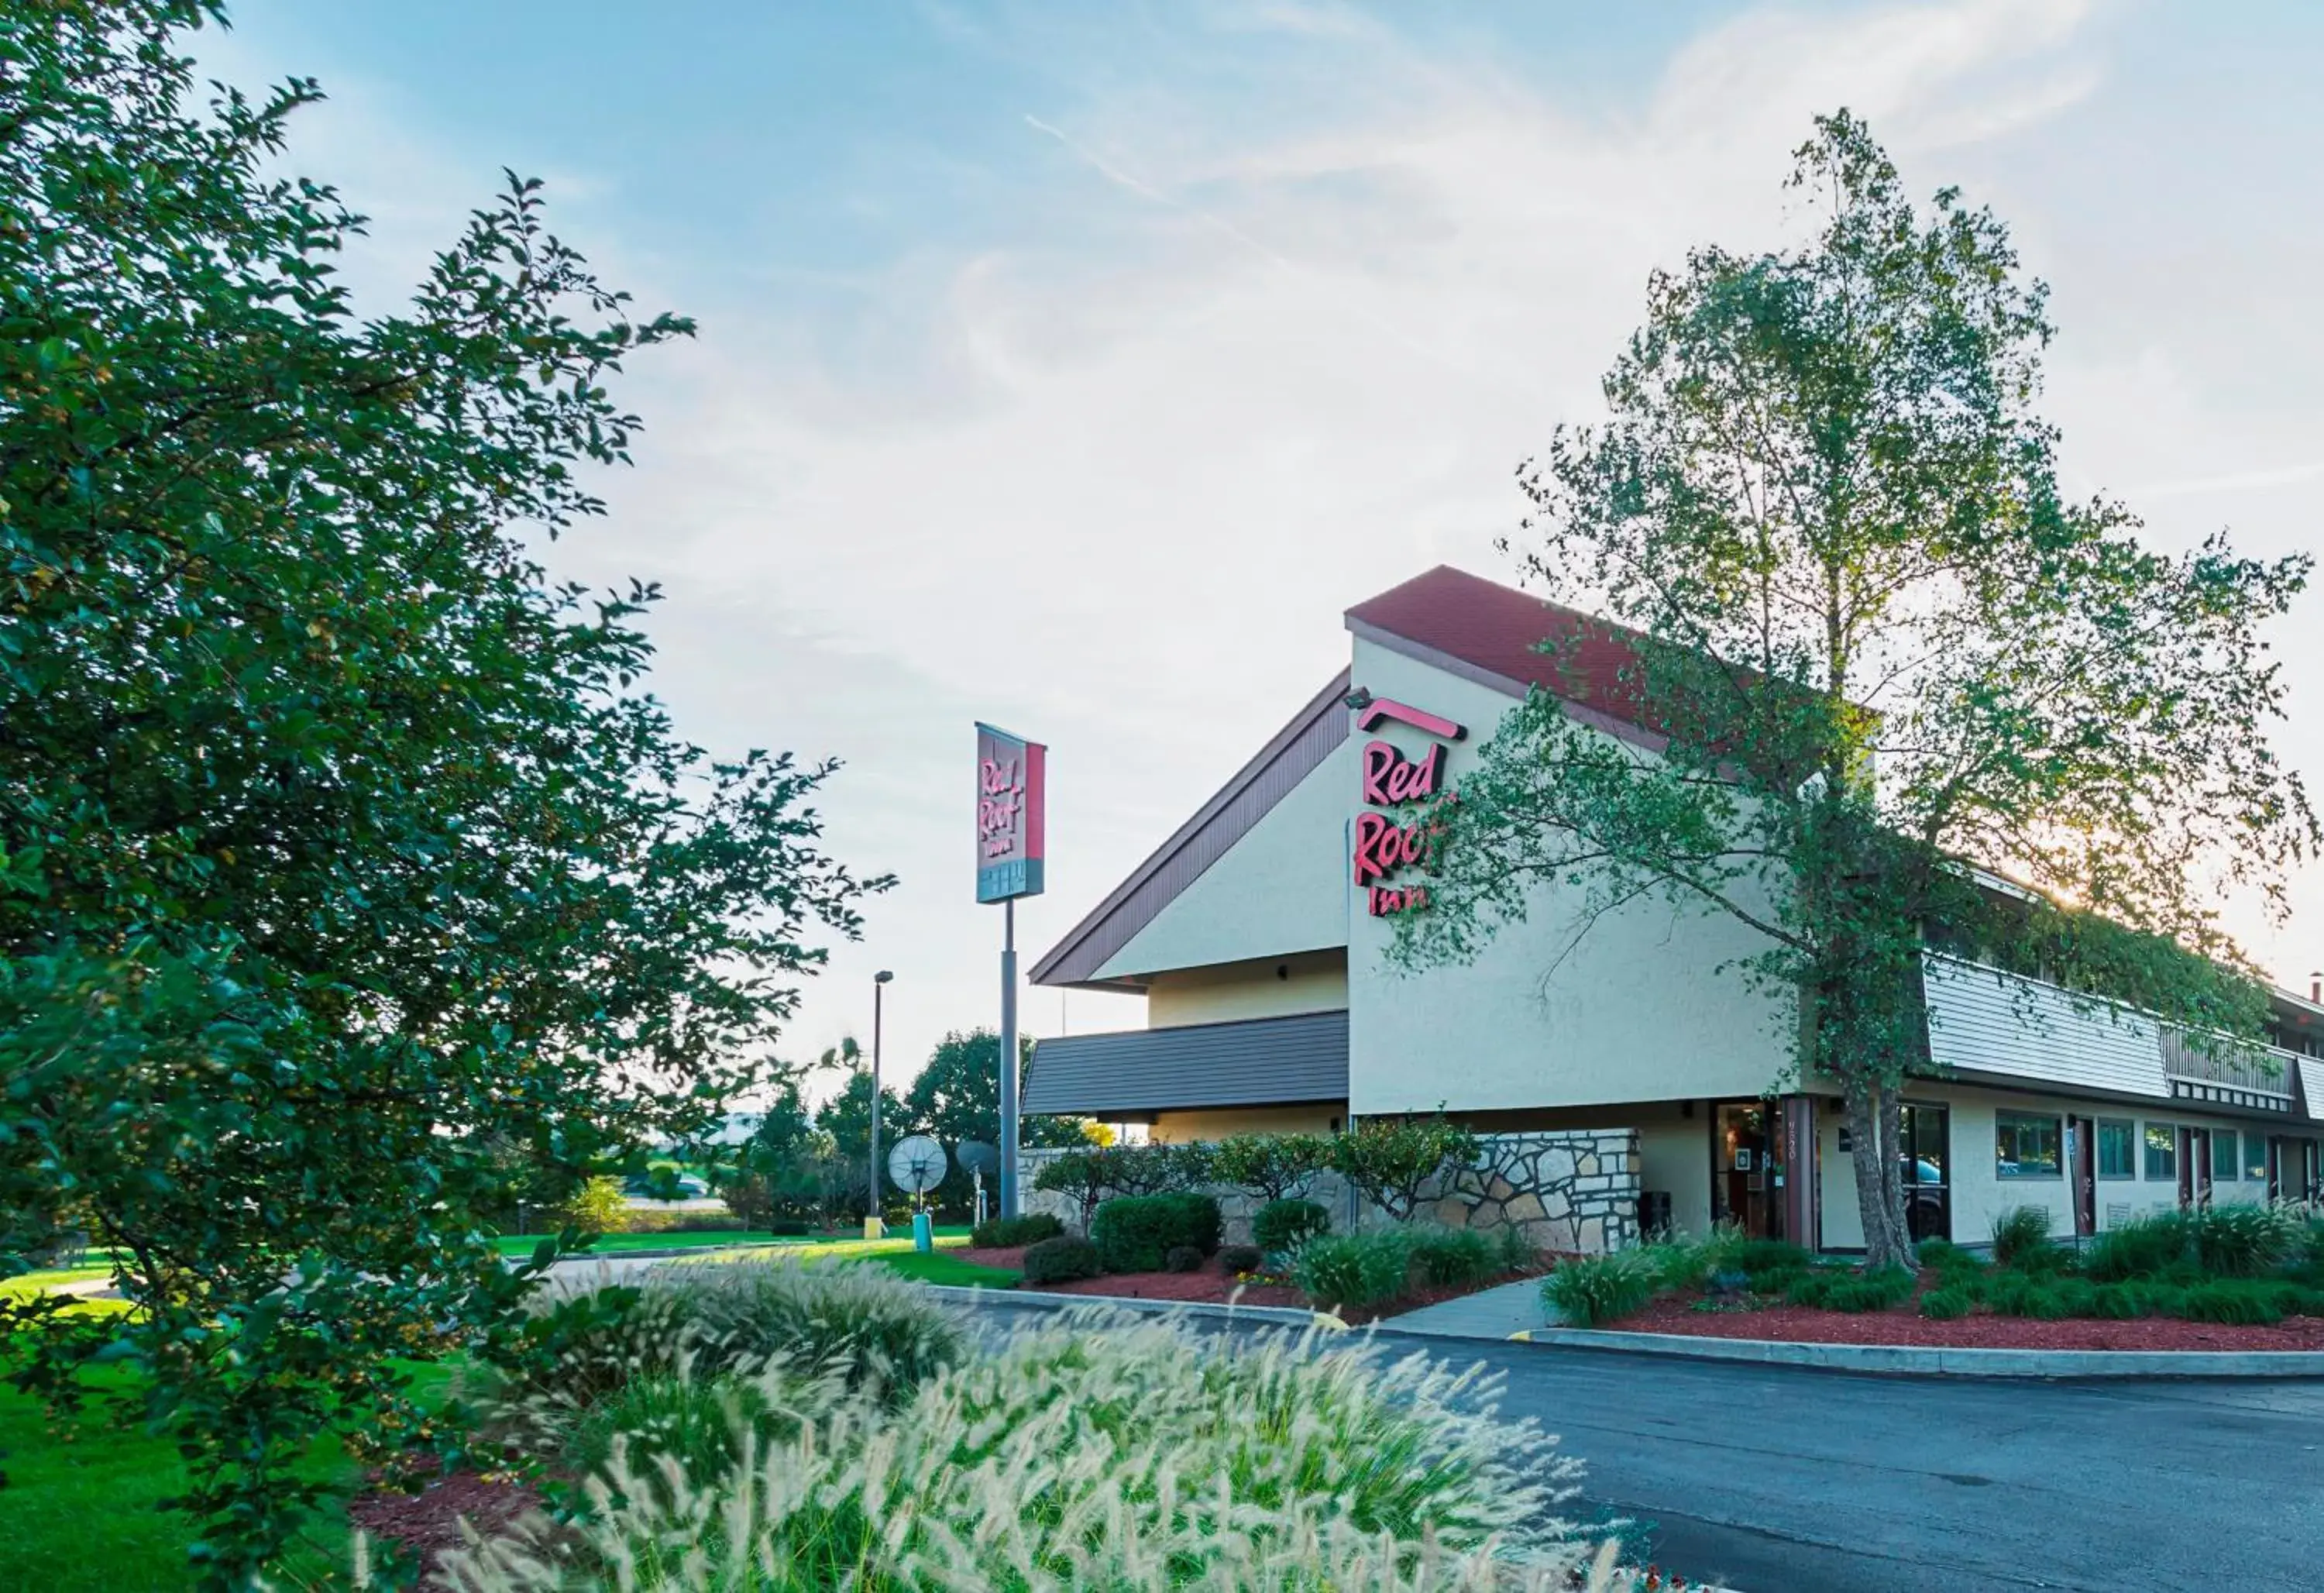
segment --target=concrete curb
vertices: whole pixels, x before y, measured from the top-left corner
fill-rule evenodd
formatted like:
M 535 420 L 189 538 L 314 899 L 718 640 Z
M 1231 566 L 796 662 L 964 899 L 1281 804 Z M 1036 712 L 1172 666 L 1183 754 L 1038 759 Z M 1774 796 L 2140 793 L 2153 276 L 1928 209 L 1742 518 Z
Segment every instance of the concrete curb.
M 1512 1342 L 1673 1358 L 1809 1367 L 1835 1371 L 1911 1375 L 1996 1378 L 2324 1378 L 2324 1351 L 2089 1351 L 1826 1344 L 1542 1327 L 1510 1335 Z
M 1133 1297 L 953 1285 L 927 1284 L 932 1292 L 968 1304 L 1020 1302 L 1045 1310 L 1105 1307 L 1141 1315 L 1184 1315 L 1200 1320 L 1251 1322 L 1301 1328 L 1322 1324 L 1345 1330 L 1347 1326 L 1337 1319 L 1295 1308 L 1230 1305 L 1204 1302 L 1154 1300 Z

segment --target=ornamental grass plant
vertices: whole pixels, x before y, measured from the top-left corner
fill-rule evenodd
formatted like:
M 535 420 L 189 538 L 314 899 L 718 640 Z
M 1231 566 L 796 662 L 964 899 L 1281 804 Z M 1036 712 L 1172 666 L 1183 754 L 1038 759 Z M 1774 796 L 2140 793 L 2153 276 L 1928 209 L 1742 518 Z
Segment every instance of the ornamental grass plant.
M 467 1593 L 548 1593 L 590 1586 L 653 1593 L 789 1593 L 846 1588 L 878 1593 L 943 1589 L 1373 1589 L 1381 1590 L 1634 1588 L 1610 1552 L 1554 1514 L 1574 1495 L 1578 1468 L 1536 1424 L 1497 1413 L 1498 1378 L 1311 1332 L 1225 1344 L 1165 1322 L 1130 1320 L 1096 1311 L 1017 1332 L 996 1350 L 943 1368 L 891 1407 L 832 1371 L 810 1379 L 775 1366 L 761 1375 L 765 1410 L 733 1422 L 731 1449 L 693 1443 L 679 1453 L 622 1433 L 587 1478 L 578 1518 L 559 1528 L 540 1521 L 450 1557 L 445 1579 Z
M 893 1403 L 962 1357 L 966 1341 L 963 1327 L 924 1290 L 883 1268 L 858 1263 L 814 1263 L 789 1259 L 658 1266 L 634 1284 L 615 1284 L 605 1268 L 586 1282 L 556 1283 L 540 1292 L 519 1341 L 475 1375 L 475 1393 L 518 1448 L 537 1453 L 561 1449 L 607 1401 L 637 1388 L 636 1401 L 679 1397 L 671 1388 L 728 1376 L 750 1381 L 777 1365 L 798 1377 L 837 1376 L 853 1392 Z

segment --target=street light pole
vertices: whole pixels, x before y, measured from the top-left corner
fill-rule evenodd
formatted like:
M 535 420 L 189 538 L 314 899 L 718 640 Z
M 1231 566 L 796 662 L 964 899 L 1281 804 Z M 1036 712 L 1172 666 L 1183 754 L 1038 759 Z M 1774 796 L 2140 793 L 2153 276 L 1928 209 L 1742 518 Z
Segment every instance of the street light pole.
M 893 979 L 892 970 L 881 970 L 874 975 L 874 1016 L 869 1127 L 869 1164 L 868 1205 L 865 1231 L 867 1238 L 881 1237 L 884 1231 L 879 1191 L 881 1174 L 880 1148 L 881 1070 L 882 999 L 885 985 Z

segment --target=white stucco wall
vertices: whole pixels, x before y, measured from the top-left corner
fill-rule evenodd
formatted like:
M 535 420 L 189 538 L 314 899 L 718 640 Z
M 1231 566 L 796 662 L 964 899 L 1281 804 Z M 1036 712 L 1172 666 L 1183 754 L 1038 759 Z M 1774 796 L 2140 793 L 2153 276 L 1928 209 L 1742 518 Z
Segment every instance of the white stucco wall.
M 1158 1028 L 1345 1009 L 1349 999 L 1345 952 L 1335 949 L 1157 974 L 1147 989 L 1148 1027 Z
M 1526 924 L 1505 927 L 1472 963 L 1405 976 L 1384 966 L 1390 923 L 1368 915 L 1342 848 L 1339 877 L 1349 912 L 1351 1108 L 1360 1115 L 1428 1110 L 1488 1110 L 1597 1102 L 1756 1096 L 1781 1077 L 1792 1057 L 1787 1015 L 1737 973 L 1712 974 L 1716 966 L 1759 949 L 1758 937 L 1732 919 L 1645 901 L 1601 916 L 1552 975 L 1544 976 L 1576 928 L 1572 910 L 1547 894 Z M 1354 644 L 1354 684 L 1464 723 L 1470 735 L 1451 748 L 1447 773 L 1456 783 L 1513 701 L 1508 695 L 1358 638 Z M 1378 733 L 1414 756 L 1424 755 L 1431 739 L 1401 725 L 1384 724 Z M 1339 776 L 1345 812 L 1359 810 L 1358 766 L 1352 756 Z
M 1112 978 L 1266 958 L 1347 945 L 1347 894 L 1342 887 L 1343 832 L 1358 775 L 1351 744 L 1335 749 L 1110 959 L 1096 977 Z

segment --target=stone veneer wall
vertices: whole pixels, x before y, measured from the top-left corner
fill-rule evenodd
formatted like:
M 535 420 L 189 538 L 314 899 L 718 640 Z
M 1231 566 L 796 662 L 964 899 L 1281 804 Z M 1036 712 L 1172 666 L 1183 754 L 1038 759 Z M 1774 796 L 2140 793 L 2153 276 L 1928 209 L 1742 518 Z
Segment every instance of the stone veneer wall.
M 1480 1135 L 1479 1162 L 1439 1177 L 1432 1200 L 1424 1199 L 1415 1217 L 1448 1227 L 1489 1229 L 1515 1223 L 1538 1248 L 1591 1254 L 1623 1249 L 1638 1242 L 1639 1153 L 1635 1128 Z M 1361 1200 L 1338 1174 L 1327 1172 L 1317 1176 L 1306 1197 L 1326 1206 L 1340 1227 L 1377 1225 L 1388 1219 L 1378 1208 Z M 1072 1199 L 1033 1188 L 1038 1171 L 1064 1151 L 1030 1148 L 1020 1152 L 1020 1198 L 1026 1211 L 1049 1211 L 1072 1226 L 1079 1214 Z M 1251 1215 L 1259 1202 L 1240 1188 L 1206 1186 L 1220 1200 L 1230 1242 L 1248 1242 Z

